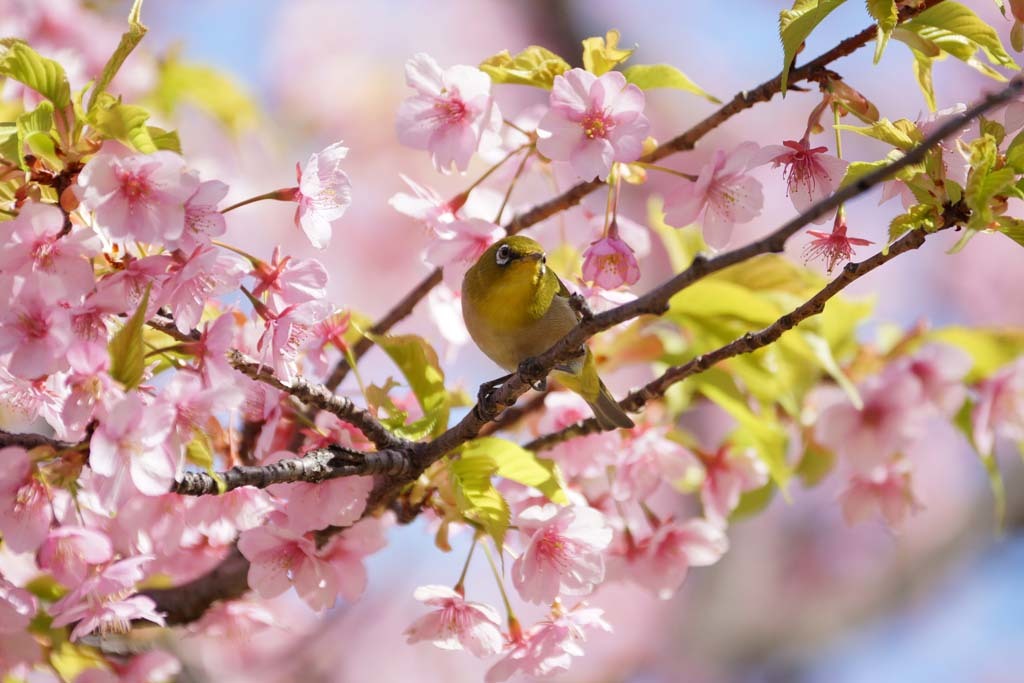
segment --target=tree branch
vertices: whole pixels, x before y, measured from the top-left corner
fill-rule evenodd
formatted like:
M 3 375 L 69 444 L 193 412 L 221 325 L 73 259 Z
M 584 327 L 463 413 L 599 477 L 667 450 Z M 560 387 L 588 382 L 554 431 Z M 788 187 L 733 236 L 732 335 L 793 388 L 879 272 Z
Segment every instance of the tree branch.
M 733 99 L 686 131 L 661 145 L 637 161 L 652 163 L 680 151 L 692 150 L 701 138 L 739 113 L 759 103 L 768 101 L 781 92 L 781 73 L 752 89 L 736 94 Z M 579 204 L 583 198 L 603 185 L 601 181 L 593 180 L 579 183 L 561 194 L 514 217 L 504 227 L 506 235 L 516 234 L 556 214 Z M 829 64 L 856 51 L 876 37 L 878 28 L 872 25 L 842 41 L 830 50 L 804 65 L 790 70 L 789 81 L 791 85 L 804 81 L 817 80 L 825 76 Z M 442 279 L 442 268 L 435 268 L 409 292 L 378 322 L 370 330 L 375 334 L 384 334 L 411 313 L 415 307 Z M 350 370 L 348 360 L 343 358 L 338 362 L 325 384 L 332 392 L 344 380 Z M 904 7 L 899 13 L 899 22 L 903 22 L 944 0 L 926 0 L 918 7 Z M 358 361 L 374 344 L 364 336 L 353 348 L 353 357 Z
M 42 446 L 48 446 L 53 448 L 58 451 L 75 449 L 79 444 L 62 441 L 34 433 L 11 433 L 0 429 L 0 448 L 12 446 L 18 446 L 27 450 Z

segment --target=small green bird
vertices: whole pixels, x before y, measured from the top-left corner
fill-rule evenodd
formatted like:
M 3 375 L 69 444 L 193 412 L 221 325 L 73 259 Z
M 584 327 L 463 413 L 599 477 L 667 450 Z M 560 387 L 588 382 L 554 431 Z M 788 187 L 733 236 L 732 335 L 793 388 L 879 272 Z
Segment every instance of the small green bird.
M 547 267 L 545 253 L 539 243 L 524 236 L 509 236 L 493 244 L 466 273 L 462 286 L 462 309 L 468 331 L 479 348 L 505 371 L 514 372 L 523 360 L 543 353 L 576 326 L 580 318 L 570 304 L 570 292 L 554 272 Z M 635 424 L 620 407 L 599 377 L 592 353 L 586 347 L 580 357 L 556 368 L 551 374 L 559 383 L 583 397 L 590 405 L 601 429 L 630 428 Z

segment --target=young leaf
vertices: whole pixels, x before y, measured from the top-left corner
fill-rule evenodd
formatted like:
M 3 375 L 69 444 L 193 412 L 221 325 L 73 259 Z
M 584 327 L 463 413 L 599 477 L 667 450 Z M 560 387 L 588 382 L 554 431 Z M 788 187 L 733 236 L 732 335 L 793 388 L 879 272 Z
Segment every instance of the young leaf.
M 109 85 L 128 56 L 141 41 L 148 29 L 141 22 L 140 16 L 143 0 L 134 0 L 128 16 L 129 30 L 123 34 L 115 51 L 105 65 L 91 92 L 88 105 L 87 111 L 91 111 L 96 104 L 98 96 L 104 92 Z
M 502 547 L 505 535 L 510 524 L 510 511 L 507 503 L 490 481 L 497 468 L 493 459 L 481 453 L 467 457 L 462 457 L 449 463 L 448 468 L 454 486 L 456 505 L 460 513 L 469 521 L 478 525 L 493 538 L 498 548 Z
M 971 357 L 973 364 L 965 379 L 966 383 L 974 383 L 990 376 L 1002 367 L 1024 353 L 1024 332 L 1019 331 L 989 328 L 973 328 L 953 326 L 931 331 L 926 339 L 956 346 L 964 351 Z
M 427 433 L 438 435 L 447 428 L 450 405 L 449 396 L 444 384 L 444 374 L 440 367 L 437 354 L 427 341 L 416 335 L 382 336 L 366 333 L 367 337 L 384 350 L 401 371 L 415 394 L 424 414 L 423 420 L 430 423 L 418 426 L 416 432 L 426 426 Z
M 258 117 L 258 107 L 249 95 L 232 79 L 210 67 L 185 63 L 175 54 L 169 54 L 160 63 L 156 88 L 147 96 L 146 101 L 153 109 L 165 114 L 171 114 L 182 104 L 190 104 L 209 114 L 235 133 L 251 126 Z
M 923 138 L 920 131 L 914 123 L 906 119 L 902 119 L 892 122 L 884 118 L 869 126 L 862 127 L 843 124 L 834 127 L 839 130 L 848 131 L 879 140 L 907 152 Z
M 19 163 L 24 166 L 25 160 L 24 156 L 26 145 L 31 149 L 32 153 L 45 159 L 55 167 L 61 167 L 61 162 L 56 155 L 56 141 L 52 135 L 54 106 L 49 101 L 42 101 L 35 110 L 19 115 L 16 121 L 17 137 L 17 154 Z
M 55 61 L 41 56 L 24 42 L 16 39 L 2 39 L 0 43 L 0 76 L 5 76 L 22 83 L 42 95 L 53 103 L 56 110 L 63 110 L 71 103 L 70 87 L 63 67 Z
M 651 65 L 635 65 L 622 70 L 627 82 L 637 85 L 642 90 L 662 88 L 671 88 L 685 91 L 703 97 L 716 104 L 720 104 L 721 100 L 711 95 L 697 85 L 679 69 L 671 65 L 665 64 L 655 64 Z
M 159 149 L 150 135 L 149 128 L 146 124 L 150 115 L 148 111 L 140 106 L 123 104 L 106 94 L 88 114 L 87 119 L 90 125 L 105 137 L 123 142 L 141 153 L 151 153 Z
M 567 62 L 556 54 L 540 46 L 530 46 L 513 57 L 506 49 L 482 62 L 479 68 L 490 76 L 494 83 L 521 84 L 548 89 L 552 88 L 555 77 L 571 69 Z
M 598 76 L 602 75 L 630 58 L 635 49 L 622 49 L 618 47 L 620 36 L 619 32 L 614 29 L 607 32 L 605 37 L 591 37 L 582 41 L 583 49 L 582 61 L 586 70 L 591 72 Z
M 569 503 L 559 471 L 552 460 L 541 458 L 512 442 L 494 437 L 483 437 L 467 443 L 463 448 L 461 457 L 477 458 L 488 457 L 495 463 L 495 473 L 502 477 L 537 489 L 554 503 L 565 505 Z
M 901 24 L 901 29 L 917 34 L 921 38 L 934 44 L 941 49 L 989 76 L 1001 80 L 1006 80 L 1003 76 L 978 60 L 975 56 L 980 49 L 992 65 L 1017 70 L 1017 66 L 1010 55 L 1005 50 L 996 31 L 967 7 L 951 0 L 946 0 L 922 12 L 910 20 Z
M 845 0 L 795 0 L 792 9 L 780 11 L 779 26 L 779 32 L 784 52 L 784 60 L 781 78 L 781 89 L 784 94 L 787 88 L 789 72 L 793 64 L 794 58 L 806 39 L 817 25 L 833 11 L 845 2 Z
M 169 131 L 153 126 L 147 126 L 147 131 L 151 140 L 157 149 L 171 151 L 181 154 L 182 150 L 178 132 L 173 130 Z
M 148 286 L 135 312 L 122 328 L 114 336 L 109 343 L 108 350 L 111 360 L 109 373 L 111 377 L 121 383 L 126 390 L 133 389 L 141 383 L 144 369 L 145 351 L 143 332 L 151 288 Z
M 898 22 L 898 9 L 895 0 L 866 0 L 867 7 L 869 14 L 877 21 L 877 42 L 874 57 L 874 63 L 878 64 L 893 30 Z

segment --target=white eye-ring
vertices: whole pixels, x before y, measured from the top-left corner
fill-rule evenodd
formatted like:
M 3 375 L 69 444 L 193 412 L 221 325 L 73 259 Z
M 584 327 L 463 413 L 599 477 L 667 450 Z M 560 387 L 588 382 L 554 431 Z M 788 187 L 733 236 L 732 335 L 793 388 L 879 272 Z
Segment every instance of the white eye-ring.
M 496 253 L 496 263 L 501 266 L 506 265 L 509 261 L 511 257 L 511 250 L 508 244 L 500 246 Z

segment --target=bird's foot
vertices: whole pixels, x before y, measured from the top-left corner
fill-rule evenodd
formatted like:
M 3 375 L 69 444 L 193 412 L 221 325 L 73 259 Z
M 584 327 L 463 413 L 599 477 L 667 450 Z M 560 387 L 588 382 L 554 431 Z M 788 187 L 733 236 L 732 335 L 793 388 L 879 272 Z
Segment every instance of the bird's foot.
M 506 381 L 512 377 L 512 373 L 499 378 L 486 382 L 480 386 L 477 397 L 477 404 L 474 409 L 477 418 L 484 422 L 490 421 L 496 418 L 505 407 L 497 402 L 495 395 L 497 389 Z
M 590 308 L 584 296 L 578 293 L 572 293 L 569 299 L 570 307 L 577 313 L 582 321 L 586 321 L 594 317 L 593 311 Z
M 535 389 L 539 386 L 546 387 L 546 379 L 547 373 L 538 361 L 534 358 L 530 357 L 522 361 L 517 368 L 517 373 L 521 379 Z

